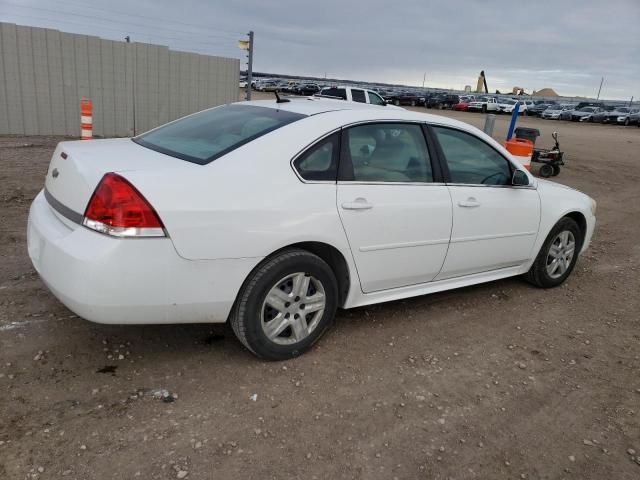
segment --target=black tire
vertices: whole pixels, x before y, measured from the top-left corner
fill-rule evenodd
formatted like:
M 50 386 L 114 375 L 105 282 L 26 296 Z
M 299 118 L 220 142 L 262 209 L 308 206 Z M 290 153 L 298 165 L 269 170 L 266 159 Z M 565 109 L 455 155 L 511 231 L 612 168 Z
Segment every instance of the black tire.
M 552 167 L 553 171 L 552 176 L 557 176 L 560 172 L 560 166 L 556 165 L 553 165 Z
M 335 275 L 327 263 L 317 256 L 304 250 L 291 249 L 282 251 L 264 261 L 249 275 L 239 294 L 230 317 L 230 324 L 235 334 L 242 344 L 258 357 L 269 360 L 284 360 L 298 356 L 310 349 L 313 345 L 333 323 L 338 301 L 338 289 Z M 265 298 L 270 290 L 283 278 L 298 271 L 312 276 L 321 283 L 325 293 L 325 307 L 321 318 L 314 330 L 304 339 L 296 343 L 281 345 L 269 339 L 262 328 L 262 310 Z
M 551 165 L 545 164 L 540 167 L 539 173 L 542 178 L 548 178 L 553 175 L 553 169 Z
M 624 125 L 625 126 L 629 126 L 630 122 L 629 118 L 625 118 Z
M 482 113 L 486 113 L 487 111 L 487 107 L 486 105 L 482 105 L 481 111 Z
M 582 246 L 583 237 L 579 227 L 575 221 L 568 217 L 564 217 L 554 226 L 547 237 L 530 269 L 524 276 L 525 280 L 532 284 L 541 288 L 552 288 L 558 286 L 564 282 L 571 273 L 577 261 L 578 254 Z M 547 271 L 547 260 L 552 243 L 560 233 L 567 230 L 573 234 L 575 241 L 575 249 L 573 257 L 566 271 L 559 278 L 552 278 Z

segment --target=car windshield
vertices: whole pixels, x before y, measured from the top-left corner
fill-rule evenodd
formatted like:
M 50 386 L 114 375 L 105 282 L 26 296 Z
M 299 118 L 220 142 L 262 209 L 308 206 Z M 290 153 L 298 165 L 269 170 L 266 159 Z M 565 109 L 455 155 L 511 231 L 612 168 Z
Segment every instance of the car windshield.
M 203 111 L 168 124 L 134 138 L 133 141 L 145 147 L 171 156 L 202 165 L 210 162 L 251 141 L 283 126 L 307 116 L 273 108 L 230 104 Z
M 622 113 L 629 113 L 630 109 L 626 107 L 620 107 L 616 109 L 617 112 Z
M 554 111 L 559 111 L 563 109 L 563 107 L 554 105 L 552 105 L 548 107 L 547 110 Z
M 583 107 L 578 111 L 585 112 L 594 112 L 595 110 L 595 108 L 593 107 Z
M 502 104 L 511 105 L 515 105 L 516 103 L 516 101 L 512 100 L 505 100 L 501 102 Z

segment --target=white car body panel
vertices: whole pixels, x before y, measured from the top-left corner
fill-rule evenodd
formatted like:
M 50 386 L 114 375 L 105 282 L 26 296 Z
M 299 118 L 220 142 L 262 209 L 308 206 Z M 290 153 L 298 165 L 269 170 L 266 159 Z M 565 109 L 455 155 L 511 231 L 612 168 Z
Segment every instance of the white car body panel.
M 453 203 L 453 228 L 446 260 L 440 273 L 435 279 L 439 280 L 520 265 L 531 258 L 533 246 L 538 233 L 540 218 L 540 203 L 537 190 L 530 188 L 513 188 L 466 186 L 449 186 Z M 465 202 L 474 202 L 477 206 L 467 207 Z
M 337 207 L 345 229 L 358 270 L 363 292 L 369 292 L 428 282 L 432 280 L 440 271 L 446 255 L 451 231 L 452 214 L 451 199 L 446 185 L 428 184 L 364 184 L 346 182 L 338 184 Z M 369 209 L 349 209 L 350 204 L 361 202 L 370 205 Z M 416 218 L 430 219 L 424 222 L 415 222 Z
M 280 107 L 310 115 L 246 144 L 208 164 L 199 166 L 143 147 L 128 139 L 99 140 L 88 142 L 63 142 L 55 149 L 45 185 L 48 192 L 63 205 L 81 216 L 95 187 L 106 172 L 115 172 L 129 180 L 157 211 L 168 232 L 169 238 L 120 239 L 100 234 L 72 222 L 57 213 L 41 192 L 31 206 L 28 225 L 28 248 L 34 266 L 53 293 L 74 312 L 87 319 L 104 323 L 177 323 L 226 321 L 243 282 L 262 260 L 282 248 L 304 242 L 317 242 L 334 247 L 344 258 L 349 272 L 349 292 L 341 306 L 347 308 L 455 288 L 526 272 L 552 226 L 565 214 L 578 212 L 586 218 L 587 230 L 583 251 L 588 244 L 595 223 L 589 196 L 555 183 L 537 180 L 526 171 L 530 187 L 461 186 L 438 184 L 360 184 L 353 182 L 303 182 L 292 169 L 291 161 L 320 138 L 347 125 L 370 121 L 411 121 L 459 128 L 483 139 L 520 168 L 503 146 L 469 124 L 433 115 L 328 99 L 300 98 Z M 363 197 L 374 206 L 366 210 L 343 209 L 343 204 L 354 202 Z M 463 209 L 457 204 L 472 197 L 479 201 L 479 208 Z M 247 102 L 248 104 L 273 107 L 274 101 Z M 429 218 L 429 222 L 416 222 L 415 217 Z M 53 169 L 59 170 L 59 178 L 52 179 Z

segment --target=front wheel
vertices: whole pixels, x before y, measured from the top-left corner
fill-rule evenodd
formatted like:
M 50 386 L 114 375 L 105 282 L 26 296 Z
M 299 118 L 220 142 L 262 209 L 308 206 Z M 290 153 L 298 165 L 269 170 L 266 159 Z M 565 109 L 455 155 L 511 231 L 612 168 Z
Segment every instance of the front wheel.
M 234 332 L 243 345 L 259 357 L 271 360 L 283 360 L 298 356 L 307 351 L 322 335 L 333 322 L 338 302 L 338 291 L 336 278 L 331 268 L 320 258 L 304 250 L 285 250 L 267 260 L 255 269 L 244 284 L 235 304 L 230 320 Z
M 527 281 L 541 288 L 549 288 L 557 286 L 563 283 L 571 273 L 575 265 L 582 242 L 582 235 L 576 222 L 570 218 L 564 216 L 554 227 L 549 234 L 529 271 L 524 276 Z

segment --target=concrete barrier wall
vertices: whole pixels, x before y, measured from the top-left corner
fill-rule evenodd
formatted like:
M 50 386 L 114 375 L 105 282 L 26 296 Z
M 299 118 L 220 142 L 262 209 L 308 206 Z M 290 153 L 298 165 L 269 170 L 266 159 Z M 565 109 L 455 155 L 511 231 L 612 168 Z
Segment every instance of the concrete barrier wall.
M 131 136 L 180 117 L 206 108 L 238 100 L 239 60 L 170 50 L 164 46 L 140 43 L 128 43 L 101 39 L 97 37 L 67 33 L 50 29 L 21 26 L 0 22 L 0 134 L 51 135 L 80 136 L 80 98 L 89 98 L 93 105 L 93 133 L 97 136 Z

